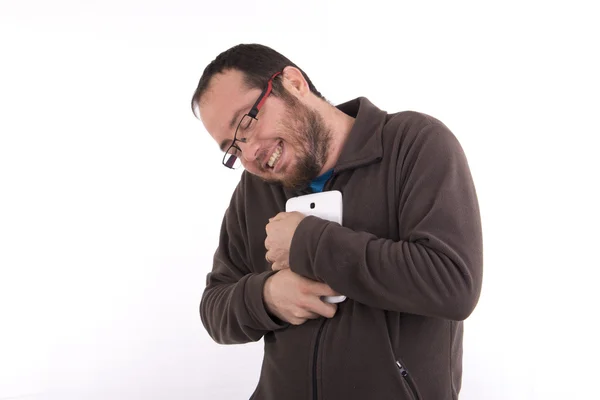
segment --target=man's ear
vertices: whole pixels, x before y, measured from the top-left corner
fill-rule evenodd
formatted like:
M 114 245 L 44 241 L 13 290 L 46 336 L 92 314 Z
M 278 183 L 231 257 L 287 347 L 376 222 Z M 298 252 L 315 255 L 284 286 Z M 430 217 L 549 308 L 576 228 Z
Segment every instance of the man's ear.
M 298 68 L 292 66 L 288 66 L 283 69 L 283 85 L 289 92 L 294 94 L 299 97 L 305 96 L 306 94 L 310 93 L 310 88 L 302 73 Z

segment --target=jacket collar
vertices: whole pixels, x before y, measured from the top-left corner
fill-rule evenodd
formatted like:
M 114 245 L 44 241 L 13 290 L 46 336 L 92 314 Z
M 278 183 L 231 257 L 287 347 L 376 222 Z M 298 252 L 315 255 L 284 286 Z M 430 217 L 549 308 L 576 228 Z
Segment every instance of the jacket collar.
M 366 97 L 359 97 L 337 106 L 341 111 L 355 118 L 354 124 L 346 140 L 339 158 L 334 168 L 334 173 L 370 164 L 381 160 L 383 153 L 382 131 L 386 121 L 387 113 L 381 110 L 372 103 Z

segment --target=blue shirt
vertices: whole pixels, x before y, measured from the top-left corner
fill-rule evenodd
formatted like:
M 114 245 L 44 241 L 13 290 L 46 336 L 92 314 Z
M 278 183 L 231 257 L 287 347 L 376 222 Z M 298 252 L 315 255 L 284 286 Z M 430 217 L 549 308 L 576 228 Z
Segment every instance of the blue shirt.
M 333 168 L 329 170 L 320 176 L 314 179 L 310 184 L 310 188 L 311 188 L 313 192 L 322 192 L 325 184 L 327 181 L 331 176 L 333 172 Z

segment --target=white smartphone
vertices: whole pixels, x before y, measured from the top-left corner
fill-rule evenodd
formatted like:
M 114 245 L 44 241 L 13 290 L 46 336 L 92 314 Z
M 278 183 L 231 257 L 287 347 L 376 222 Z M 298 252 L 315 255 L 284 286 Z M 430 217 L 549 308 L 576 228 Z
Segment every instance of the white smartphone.
M 327 191 L 309 194 L 291 198 L 286 203 L 286 212 L 297 211 L 305 215 L 311 215 L 343 225 L 343 213 L 342 192 L 335 190 L 331 191 Z M 321 299 L 328 303 L 339 303 L 346 300 L 346 296 L 341 295 L 339 296 L 322 296 Z

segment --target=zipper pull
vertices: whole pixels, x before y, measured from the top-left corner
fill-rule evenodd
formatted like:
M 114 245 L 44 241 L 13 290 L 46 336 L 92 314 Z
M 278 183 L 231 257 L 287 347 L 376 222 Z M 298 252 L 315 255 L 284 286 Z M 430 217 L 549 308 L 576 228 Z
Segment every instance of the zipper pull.
M 400 372 L 403 377 L 407 377 L 408 375 L 408 373 L 405 368 L 401 365 L 399 361 L 396 361 L 396 363 L 400 370 Z

